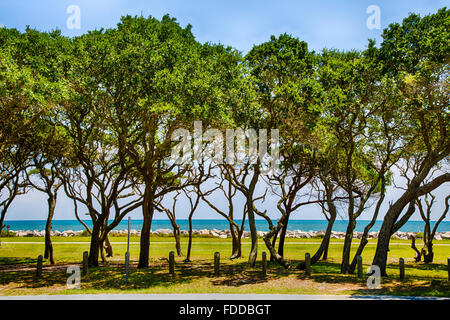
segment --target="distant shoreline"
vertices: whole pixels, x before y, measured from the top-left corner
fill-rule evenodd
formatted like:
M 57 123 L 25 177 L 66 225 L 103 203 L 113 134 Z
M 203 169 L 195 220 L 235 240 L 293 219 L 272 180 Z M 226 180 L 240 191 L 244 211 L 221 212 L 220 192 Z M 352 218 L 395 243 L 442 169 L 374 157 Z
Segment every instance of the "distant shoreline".
M 294 220 L 289 220 L 287 228 L 289 231 L 300 230 L 308 232 L 326 230 L 328 224 L 327 220 L 313 220 L 298 219 Z M 9 225 L 11 230 L 38 231 L 45 230 L 46 220 L 6 220 L 4 223 L 5 226 Z M 213 230 L 211 229 L 224 230 L 229 229 L 229 223 L 224 219 L 193 219 L 193 229 L 200 230 Z M 82 231 L 86 228 L 76 220 L 54 220 L 52 224 L 52 230 L 62 232 L 71 230 L 76 231 Z M 398 231 L 407 232 L 423 232 L 424 226 L 423 221 L 409 221 Z M 152 222 L 152 230 L 165 229 L 173 229 L 169 219 L 154 219 Z M 345 232 L 347 228 L 347 221 L 343 220 L 336 220 L 333 226 L 333 230 L 337 232 Z M 257 230 L 264 232 L 268 231 L 268 225 L 266 221 L 257 219 L 256 224 Z M 360 232 L 364 231 L 365 226 L 369 223 L 369 220 L 357 220 L 355 231 Z M 142 230 L 142 219 L 131 219 L 131 229 Z M 176 219 L 181 230 L 189 230 L 189 225 L 188 219 Z M 439 225 L 438 232 L 446 232 L 450 231 L 450 221 L 444 221 Z M 128 228 L 128 219 L 124 219 L 114 230 L 122 230 Z M 377 221 L 370 231 L 375 232 L 379 231 L 383 221 Z M 93 223 L 89 220 L 83 220 L 91 228 Z M 245 222 L 245 230 L 249 231 L 248 221 Z M 236 219 L 237 224 L 241 224 L 241 219 Z M 277 220 L 273 220 L 275 225 Z
M 200 229 L 202 230 L 193 229 L 193 235 L 197 236 L 221 238 L 226 239 L 231 237 L 231 233 L 229 229 L 220 230 L 216 229 Z M 286 233 L 286 238 L 321 238 L 325 235 L 325 230 L 315 231 L 288 230 Z M 10 230 L 9 234 L 18 237 L 42 237 L 45 235 L 45 231 L 32 230 Z M 52 231 L 50 236 L 57 237 L 74 237 L 83 235 L 83 231 L 65 230 L 67 231 Z M 408 240 L 417 236 L 417 232 L 404 232 L 398 231 L 391 237 L 394 239 Z M 150 233 L 161 236 L 171 236 L 173 231 L 170 229 L 158 229 Z M 437 232 L 434 238 L 436 240 L 450 239 L 450 232 Z M 111 236 L 125 236 L 129 233 L 126 228 L 121 230 L 112 230 L 110 233 Z M 344 239 L 345 232 L 332 231 L 331 238 L 334 239 Z M 368 239 L 376 239 L 378 236 L 378 232 L 370 232 L 368 235 Z M 140 230 L 132 229 L 130 231 L 130 235 L 135 236 L 140 236 Z M 362 237 L 362 232 L 355 231 L 352 238 L 359 239 Z M 248 231 L 243 231 L 243 238 L 250 238 L 250 232 Z M 262 231 L 258 231 L 258 237 L 262 237 L 267 233 Z M 181 230 L 181 235 L 187 235 L 189 231 L 185 230 Z

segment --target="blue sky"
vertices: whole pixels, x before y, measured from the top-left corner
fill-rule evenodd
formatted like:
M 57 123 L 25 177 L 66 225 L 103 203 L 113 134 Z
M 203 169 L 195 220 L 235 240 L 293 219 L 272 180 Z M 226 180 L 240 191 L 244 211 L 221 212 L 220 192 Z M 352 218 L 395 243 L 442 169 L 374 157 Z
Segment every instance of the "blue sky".
M 450 0 L 397 0 L 393 1 L 359 0 L 337 1 L 324 0 L 308 1 L 266 0 L 234 1 L 207 1 L 167 0 L 163 1 L 125 0 L 25 0 L 11 1 L 1 0 L 0 5 L 0 24 L 10 28 L 24 30 L 27 25 L 42 31 L 47 31 L 58 28 L 66 35 L 71 36 L 78 35 L 94 29 L 114 27 L 123 15 L 151 15 L 159 19 L 167 13 L 176 18 L 183 27 L 191 23 L 193 32 L 200 42 L 219 42 L 233 47 L 246 53 L 254 45 L 268 40 L 271 35 L 278 35 L 286 32 L 307 42 L 311 49 L 318 51 L 324 48 L 349 49 L 364 49 L 369 38 L 373 38 L 380 42 L 382 30 L 393 22 L 399 22 L 411 12 L 419 13 L 423 15 L 432 13 L 445 6 L 450 7 Z M 37 191 L 18 198 L 11 208 L 6 219 L 46 219 L 46 198 Z M 70 15 L 65 12 L 70 5 L 78 5 L 81 11 L 81 28 L 77 30 L 69 30 L 65 24 Z M 71 202 L 61 194 L 54 219 L 73 219 L 73 210 Z M 380 8 L 381 18 L 381 29 L 369 29 L 365 24 L 370 15 L 365 12 L 370 5 L 376 5 Z M 317 208 L 311 207 L 294 217 L 301 219 L 320 219 L 321 215 Z M 212 213 L 207 206 L 200 205 L 198 218 L 220 218 Z M 271 198 L 263 205 L 271 212 L 276 212 L 275 200 Z M 385 203 L 399 196 L 400 191 L 391 188 L 388 193 L 389 198 Z M 449 193 L 450 189 L 447 185 L 437 193 L 441 196 Z M 141 218 L 140 210 L 133 213 L 133 218 Z M 186 210 L 180 210 L 180 218 L 186 218 Z M 441 204 L 436 204 L 437 214 L 441 209 Z M 416 213 L 413 219 L 420 219 Z M 161 214 L 156 218 L 164 218 Z M 367 219 L 370 215 L 362 216 Z
M 352 49 L 363 49 L 367 44 L 367 38 L 380 39 L 381 31 L 376 29 L 370 30 L 365 26 L 368 15 L 365 10 L 371 5 L 379 5 L 381 12 L 381 29 L 393 22 L 400 21 L 411 12 L 423 14 L 431 13 L 442 7 L 450 5 L 450 0 L 397 0 L 393 1 L 361 0 L 333 1 L 327 0 L 305 1 L 284 0 L 214 1 L 161 0 L 155 1 L 133 0 L 42 0 L 38 1 L 32 0 L 6 1 L 0 2 L 0 24 L 22 30 L 28 25 L 37 29 L 47 31 L 58 27 L 65 35 L 77 35 L 93 29 L 113 27 L 123 14 L 151 16 L 160 18 L 167 13 L 176 18 L 184 26 L 190 23 L 198 40 L 225 43 L 245 52 L 254 45 L 266 41 L 272 33 L 276 35 L 286 32 L 308 42 L 311 49 L 318 50 L 325 48 Z M 81 30 L 70 30 L 65 26 L 69 15 L 65 10 L 71 5 L 77 5 L 81 10 Z

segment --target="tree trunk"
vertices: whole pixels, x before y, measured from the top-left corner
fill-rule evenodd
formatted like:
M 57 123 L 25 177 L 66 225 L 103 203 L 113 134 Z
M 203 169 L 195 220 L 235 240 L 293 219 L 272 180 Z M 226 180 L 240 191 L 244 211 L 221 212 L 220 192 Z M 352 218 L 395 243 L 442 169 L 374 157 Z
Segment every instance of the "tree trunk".
M 280 234 L 278 248 L 278 254 L 282 257 L 284 257 L 284 247 L 285 239 L 287 231 L 288 224 L 290 215 L 290 211 L 286 211 L 286 215 L 284 219 L 283 226 Z
M 101 239 L 100 242 L 100 253 L 102 261 L 102 263 L 106 263 L 107 259 L 106 261 L 104 246 L 104 240 Z
M 311 258 L 311 262 L 310 260 L 311 265 L 315 264 L 318 260 L 319 261 L 322 256 L 326 250 L 328 250 L 332 230 L 337 214 L 335 209 L 334 204 L 331 204 L 332 208 L 330 211 L 330 217 L 324 237 L 319 248 L 316 252 Z M 305 268 L 305 262 L 303 261 L 298 264 L 296 268 L 302 270 L 306 269 Z
M 423 249 L 422 248 L 422 253 L 423 259 L 425 263 L 432 263 L 434 258 L 433 245 L 431 239 L 428 238 L 428 240 Z
M 356 223 L 356 221 L 352 218 L 350 218 L 349 221 L 346 232 L 344 243 L 342 259 L 341 266 L 341 273 L 344 274 L 348 274 L 350 269 L 350 261 L 351 245 L 353 237 L 353 231 L 355 227 Z
M 190 262 L 191 251 L 192 245 L 192 235 L 193 231 L 192 220 L 192 213 L 191 213 L 188 220 L 189 222 L 189 238 L 188 242 L 187 255 L 185 260 L 183 261 L 187 262 Z
M 241 240 L 239 234 L 240 233 L 236 230 L 235 229 L 234 225 L 230 223 L 230 228 L 232 239 L 232 254 L 230 258 L 231 260 L 235 259 L 240 258 L 242 254 L 241 249 Z
M 389 208 L 383 220 L 383 222 L 379 232 L 376 250 L 372 264 L 378 266 L 380 269 L 382 276 L 386 276 L 386 269 L 387 257 L 389 249 L 389 244 L 392 233 L 393 226 L 399 215 L 403 207 L 399 208 L 399 205 L 395 206 L 395 205 Z
M 52 265 L 55 264 L 53 252 L 53 248 L 51 238 L 51 230 L 52 220 L 53 218 L 56 205 L 56 201 L 55 197 L 51 196 L 48 199 L 48 215 L 46 223 L 45 232 L 45 245 L 44 258 L 46 259 L 50 259 L 50 262 Z
M 421 260 L 422 253 L 418 250 L 415 244 L 415 240 L 416 240 L 414 236 L 411 239 L 411 248 L 415 251 L 416 255 L 415 256 L 415 260 L 416 262 L 420 262 Z
M 99 259 L 99 254 L 101 247 L 101 238 L 100 240 L 102 222 L 101 221 L 97 221 L 95 222 L 94 222 L 91 236 L 90 249 L 89 253 L 88 260 L 89 267 L 98 267 L 99 263 L 98 261 Z
M 323 253 L 322 258 L 321 260 L 326 261 L 327 261 L 328 256 L 328 252 L 330 240 L 330 238 L 329 236 L 325 244 L 324 245 Z M 330 235 L 331 237 L 331 234 Z
M 247 205 L 248 213 L 248 217 L 249 225 L 251 236 L 251 248 L 248 261 L 248 265 L 252 267 L 254 267 L 256 263 L 257 255 L 257 233 L 255 221 L 255 214 L 252 208 L 252 201 L 248 201 Z
M 429 218 L 425 221 L 424 236 L 424 246 L 422 250 L 422 255 L 425 263 L 432 263 L 434 258 L 433 247 L 432 241 L 433 241 L 431 233 L 430 219 Z
M 182 257 L 183 255 L 181 247 L 180 230 L 178 226 L 176 224 L 173 229 L 174 239 L 175 237 L 175 243 L 177 255 L 178 257 Z
M 355 254 L 349 269 L 349 274 L 353 274 L 356 268 L 357 264 L 357 258 L 358 256 L 362 256 L 362 253 L 364 249 L 368 242 L 368 236 L 369 232 L 376 222 L 379 212 L 380 209 L 385 197 L 385 180 L 383 176 L 382 181 L 382 187 L 381 196 L 377 203 L 374 214 L 373 215 L 371 220 L 367 226 L 365 227 L 357 250 Z
M 275 248 L 278 236 L 278 233 L 274 235 L 272 241 L 272 247 L 274 247 Z M 270 262 L 274 262 L 275 260 L 275 258 L 271 252 L 270 257 Z
M 104 247 L 107 255 L 105 256 L 108 257 L 112 257 L 113 255 L 113 249 L 111 244 L 109 240 L 109 236 L 107 235 L 104 242 L 105 243 Z
M 150 236 L 152 220 L 154 211 L 153 197 L 146 195 L 144 200 L 143 207 L 143 224 L 141 232 L 140 245 L 140 254 L 139 259 L 138 268 L 147 268 L 149 265 Z
M 413 179 L 408 189 L 388 210 L 385 216 L 379 233 L 377 245 L 372 265 L 377 265 L 380 269 L 382 276 L 387 276 L 386 272 L 387 256 L 389 248 L 389 243 L 392 233 L 401 228 L 408 220 L 414 210 L 414 202 L 416 198 L 432 191 L 444 183 L 450 180 L 450 173 L 443 174 L 435 178 L 430 182 L 420 187 L 420 185 L 434 165 L 435 164 L 431 161 L 432 165 L 426 163 L 420 175 Z M 410 209 L 412 209 L 409 215 L 405 215 L 405 219 L 400 219 L 400 221 L 396 223 L 401 213 L 408 203 L 410 203 Z M 396 222 L 395 228 L 393 227 Z
M 271 240 L 280 230 L 280 227 L 278 223 L 277 227 L 275 227 L 270 231 L 263 237 L 266 246 L 276 262 L 277 262 L 285 268 L 288 269 L 290 268 L 290 264 L 280 255 L 278 253 L 272 245 Z

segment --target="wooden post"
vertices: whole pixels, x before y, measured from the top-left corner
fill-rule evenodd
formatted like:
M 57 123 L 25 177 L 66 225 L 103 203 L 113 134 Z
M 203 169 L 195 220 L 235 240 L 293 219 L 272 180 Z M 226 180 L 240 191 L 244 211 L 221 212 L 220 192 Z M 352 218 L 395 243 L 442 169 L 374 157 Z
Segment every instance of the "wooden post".
M 218 276 L 220 273 L 220 254 L 219 252 L 215 252 L 214 257 L 214 272 L 215 276 Z
M 310 255 L 311 254 L 307 253 L 305 255 L 305 274 L 309 276 L 310 274 L 311 276 L 311 264 Z
M 450 282 L 450 258 L 448 258 L 448 279 Z
M 363 278 L 363 271 L 362 258 L 361 256 L 357 256 L 357 268 L 358 278 Z
M 267 263 L 266 252 L 262 252 L 262 276 L 265 277 L 266 277 L 267 271 Z
M 86 251 L 84 252 L 83 253 L 83 263 L 82 261 L 83 266 L 82 271 L 82 275 L 87 275 L 88 273 L 88 252 Z
M 39 255 L 37 259 L 37 265 L 36 274 L 36 278 L 38 279 L 42 277 L 42 272 L 43 256 L 41 255 Z
M 404 260 L 405 259 L 401 258 L 399 260 L 400 277 L 401 280 L 402 278 L 402 281 L 405 277 L 405 271 Z
M 170 251 L 169 256 L 169 272 L 171 275 L 175 275 L 175 255 L 174 251 Z

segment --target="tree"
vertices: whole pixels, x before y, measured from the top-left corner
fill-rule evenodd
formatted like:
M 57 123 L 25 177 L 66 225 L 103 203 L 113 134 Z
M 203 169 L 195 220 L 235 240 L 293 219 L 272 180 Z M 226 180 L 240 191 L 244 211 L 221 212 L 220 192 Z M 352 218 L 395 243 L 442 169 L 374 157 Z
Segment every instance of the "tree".
M 448 30 L 450 21 L 449 17 L 450 11 L 444 7 L 435 14 L 423 17 L 413 14 L 403 20 L 402 24 L 391 24 L 383 33 L 383 41 L 380 48 L 379 59 L 383 66 L 385 75 L 394 79 L 403 96 L 403 104 L 395 107 L 402 110 L 402 116 L 396 120 L 405 118 L 408 122 L 401 141 L 405 154 L 401 159 L 408 159 L 410 155 L 419 156 L 420 161 L 417 165 L 419 169 L 417 173 L 411 173 L 410 182 L 403 193 L 389 208 L 385 215 L 379 234 L 373 265 L 379 266 L 383 275 L 386 275 L 386 264 L 390 237 L 392 233 L 406 223 L 414 211 L 414 203 L 415 199 L 432 191 L 444 183 L 450 181 L 450 174 L 446 173 L 436 176 L 428 182 L 424 182 L 436 166 L 442 163 L 449 156 L 450 144 L 447 133 L 449 129 L 448 112 L 449 101 L 448 88 L 449 35 Z M 401 216 L 404 209 L 409 203 L 412 209 Z
M 433 262 L 434 255 L 433 248 L 433 240 L 435 236 L 437 229 L 442 221 L 444 220 L 449 209 L 449 204 L 450 196 L 445 197 L 445 207 L 442 213 L 431 229 L 431 209 L 436 198 L 433 194 L 426 194 L 422 199 L 417 199 L 416 204 L 419 210 L 421 217 L 425 223 L 423 234 L 423 238 L 424 246 L 420 252 L 417 252 L 418 254 L 416 261 L 420 261 L 420 257 L 423 257 L 425 263 L 429 263 Z M 415 247 L 413 240 L 412 248 L 418 251 Z M 423 207 L 425 202 L 425 208 Z
M 180 228 L 177 223 L 176 218 L 176 206 L 178 198 L 182 192 L 177 189 L 172 197 L 172 208 L 170 209 L 162 204 L 162 199 L 155 200 L 155 206 L 157 210 L 166 214 L 170 221 L 172 226 L 174 239 L 175 239 L 175 245 L 178 258 L 183 256 L 181 246 L 181 238 L 180 240 L 181 233 Z M 169 193 L 168 196 L 172 196 Z
M 112 68 L 112 61 L 114 54 L 111 42 L 114 37 L 114 31 L 96 31 L 74 39 L 71 50 L 68 54 L 73 63 L 68 75 L 70 92 L 69 96 L 61 105 L 55 118 L 56 124 L 61 127 L 67 140 L 69 149 L 60 169 L 60 175 L 64 183 L 64 189 L 67 196 L 74 201 L 76 208 L 80 205 L 85 207 L 93 223 L 89 254 L 89 265 L 98 266 L 99 253 L 105 262 L 103 249 L 104 243 L 108 243 L 108 233 L 119 224 L 126 215 L 142 205 L 142 199 L 139 194 L 139 185 L 141 181 L 130 159 L 123 151 L 123 147 L 110 126 L 111 106 L 118 103 L 122 97 L 121 92 L 115 89 L 115 75 Z
M 53 248 L 51 240 L 51 227 L 53 218 L 55 211 L 58 192 L 63 183 L 58 176 L 57 169 L 59 165 L 59 161 L 48 161 L 48 158 L 44 158 L 37 156 L 33 156 L 33 165 L 35 169 L 30 170 L 27 174 L 28 183 L 35 189 L 44 193 L 47 195 L 48 211 L 45 229 L 45 242 L 44 259 L 50 259 L 51 264 L 55 264 L 53 253 Z M 37 176 L 40 181 L 38 182 L 34 182 L 33 176 Z
M 237 190 L 230 181 L 231 178 L 224 166 L 219 166 L 218 168 L 220 177 L 214 176 L 212 178 L 220 181 L 215 183 L 217 186 L 203 193 L 199 185 L 198 194 L 202 200 L 208 204 L 208 206 L 228 221 L 230 227 L 230 231 L 232 239 L 232 252 L 230 258 L 231 260 L 241 258 L 242 254 L 242 250 L 241 241 L 244 230 L 247 210 L 244 208 L 241 224 L 240 226 L 235 220 L 235 211 L 234 200 Z M 214 202 L 208 199 L 208 195 L 212 195 L 216 190 L 220 190 L 225 198 L 228 205 L 227 210 L 220 209 Z
M 316 78 L 315 67 L 315 55 L 309 52 L 306 43 L 286 34 L 282 34 L 277 38 L 272 36 L 270 40 L 262 44 L 254 46 L 246 57 L 250 69 L 251 81 L 255 88 L 256 100 L 259 106 L 260 117 L 253 116 L 254 127 L 268 130 L 279 129 L 281 139 L 279 146 L 272 146 L 280 149 L 281 158 L 271 161 L 281 161 L 281 166 L 285 170 L 285 177 L 293 175 L 292 181 L 295 186 L 282 195 L 278 207 L 282 215 L 275 227 L 263 211 L 254 210 L 259 215 L 265 218 L 269 225 L 269 231 L 265 237 L 265 243 L 274 259 L 287 267 L 287 263 L 282 258 L 282 252 L 283 244 L 281 243 L 281 254 L 277 253 L 273 246 L 276 236 L 281 228 L 285 234 L 289 217 L 292 211 L 296 209 L 293 202 L 297 194 L 309 182 L 311 169 L 310 164 L 314 148 L 313 141 L 309 139 L 314 126 L 315 118 L 320 112 L 319 102 L 321 91 Z M 276 179 L 284 192 L 283 174 Z M 251 231 L 252 229 L 253 213 L 249 211 L 248 215 Z M 252 193 L 246 192 L 250 197 L 247 201 L 248 206 L 253 206 L 251 199 Z M 252 181 L 257 181 L 258 177 L 254 175 Z M 285 208 L 281 206 L 285 201 Z M 255 172 L 260 174 L 255 168 Z
M 107 113 L 108 125 L 116 138 L 120 151 L 129 158 L 143 186 L 143 226 L 141 231 L 139 268 L 147 268 L 149 263 L 150 232 L 156 199 L 187 186 L 183 183 L 179 183 L 191 164 L 184 163 L 182 167 L 170 159 L 172 148 L 178 143 L 171 138 L 176 129 L 192 130 L 194 120 L 202 120 L 208 126 L 214 123 L 214 119 L 226 120 L 228 116 L 226 110 L 227 103 L 234 95 L 233 79 L 240 78 L 239 55 L 230 49 L 217 45 L 201 45 L 195 41 L 189 26 L 181 28 L 176 21 L 168 16 L 164 16 L 161 21 L 153 18 L 133 17 L 123 17 L 116 30 L 109 31 L 114 35 L 109 39 L 111 55 L 106 59 L 111 71 L 111 89 L 119 95 Z
M 31 155 L 39 153 L 42 119 L 48 116 L 49 112 L 58 103 L 65 92 L 63 82 L 59 77 L 57 61 L 59 57 L 57 53 L 62 42 L 59 32 L 43 33 L 27 28 L 25 32 L 21 33 L 14 29 L 0 28 L 0 111 L 2 115 L 0 122 L 0 183 L 1 209 L 0 232 L 7 211 L 16 196 L 25 191 L 24 179 L 23 175 L 31 165 Z

